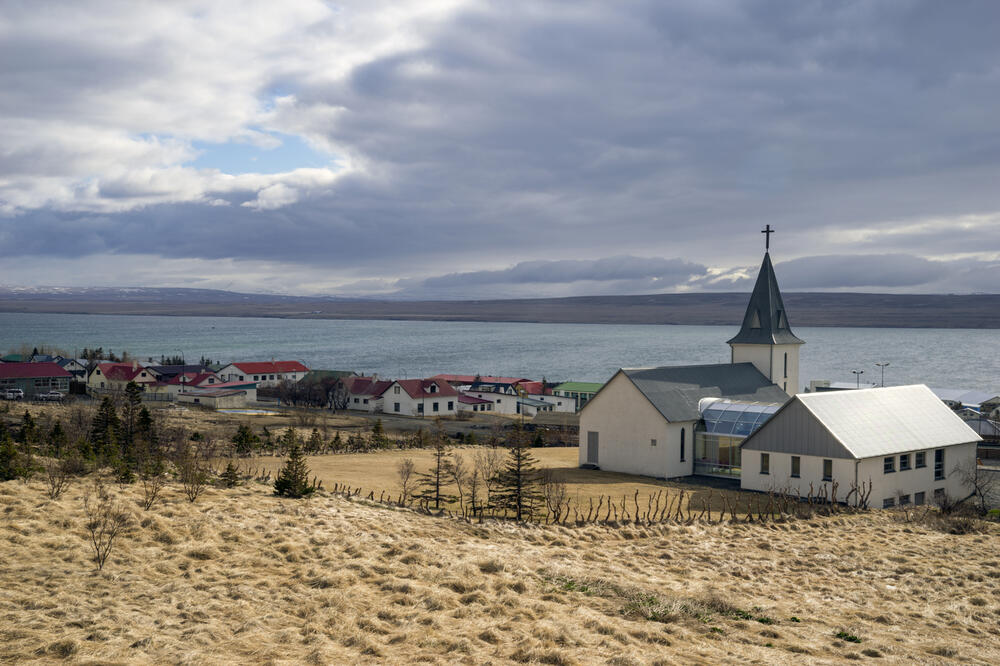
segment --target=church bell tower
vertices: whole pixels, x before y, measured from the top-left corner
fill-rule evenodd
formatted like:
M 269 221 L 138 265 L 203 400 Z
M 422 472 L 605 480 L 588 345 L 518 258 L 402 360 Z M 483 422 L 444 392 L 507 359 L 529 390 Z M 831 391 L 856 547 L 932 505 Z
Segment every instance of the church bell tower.
M 793 395 L 800 390 L 798 373 L 799 369 L 799 347 L 805 342 L 793 334 L 789 326 L 787 315 L 778 286 L 769 254 L 769 236 L 773 231 L 769 225 L 761 232 L 766 234 L 766 245 L 764 258 L 739 333 L 728 341 L 731 348 L 731 363 L 749 362 L 789 395 Z

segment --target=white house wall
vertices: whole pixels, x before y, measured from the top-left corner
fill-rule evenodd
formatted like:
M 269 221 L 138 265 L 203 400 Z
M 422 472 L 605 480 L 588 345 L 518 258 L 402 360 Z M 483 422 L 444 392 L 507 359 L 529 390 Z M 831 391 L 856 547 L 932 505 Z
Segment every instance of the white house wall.
M 412 416 L 420 416 L 419 405 L 424 404 L 423 416 L 429 417 L 455 415 L 458 406 L 458 395 L 446 396 L 430 394 L 422 398 L 413 398 L 402 389 L 398 395 L 393 392 L 395 387 L 391 387 L 383 394 L 382 411 L 386 413 L 394 413 Z M 438 411 L 434 411 L 434 403 L 438 403 Z M 399 410 L 395 409 L 398 402 Z
M 790 395 L 801 391 L 799 384 L 799 345 L 784 344 L 779 345 L 732 344 L 732 363 L 750 362 L 763 374 Z M 788 354 L 787 373 L 785 367 L 784 356 Z
M 693 422 L 668 423 L 662 415 L 623 373 L 619 373 L 580 411 L 580 438 L 579 461 L 581 465 L 588 463 L 588 434 L 596 431 L 598 439 L 598 465 L 602 470 L 664 478 L 687 476 L 693 473 Z M 680 434 L 683 427 L 685 434 L 685 461 L 680 460 Z M 655 438 L 656 446 L 651 445 Z
M 964 483 L 960 473 L 955 470 L 957 465 L 974 466 L 976 462 L 976 443 L 945 446 L 945 479 L 934 481 L 934 449 L 918 449 L 908 452 L 911 470 L 900 470 L 899 454 L 894 456 L 894 472 L 886 474 L 884 470 L 884 457 L 861 459 L 829 458 L 833 464 L 832 480 L 838 483 L 837 500 L 845 499 L 853 483 L 870 485 L 869 507 L 881 508 L 885 499 L 893 499 L 898 503 L 900 497 L 906 495 L 912 504 L 918 492 L 925 492 L 925 503 L 934 504 L 936 490 L 941 490 L 953 499 L 963 499 L 972 492 L 972 488 Z M 794 453 L 753 450 L 744 450 L 742 454 L 741 489 L 765 492 L 785 492 L 806 497 L 812 484 L 814 495 L 826 483 L 828 498 L 833 482 L 823 480 L 822 471 L 824 457 L 800 454 L 800 478 L 791 477 L 791 459 Z M 915 468 L 915 454 L 920 451 L 926 454 L 926 467 Z M 769 474 L 761 474 L 761 454 L 769 454 Z

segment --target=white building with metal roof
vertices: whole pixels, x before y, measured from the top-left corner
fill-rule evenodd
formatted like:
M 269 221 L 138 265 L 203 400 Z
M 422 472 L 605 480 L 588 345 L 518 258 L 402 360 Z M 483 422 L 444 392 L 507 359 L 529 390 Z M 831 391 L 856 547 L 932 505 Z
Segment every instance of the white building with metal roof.
M 853 487 L 871 487 L 869 506 L 877 508 L 899 505 L 932 503 L 947 497 L 956 501 L 970 496 L 973 488 L 964 481 L 961 470 L 975 470 L 977 444 L 982 440 L 925 385 L 916 385 L 837 392 L 806 393 L 795 396 L 741 443 L 741 487 L 749 490 L 782 492 L 805 497 L 811 490 L 814 496 L 825 486 L 828 498 L 837 484 L 836 500 L 844 501 Z

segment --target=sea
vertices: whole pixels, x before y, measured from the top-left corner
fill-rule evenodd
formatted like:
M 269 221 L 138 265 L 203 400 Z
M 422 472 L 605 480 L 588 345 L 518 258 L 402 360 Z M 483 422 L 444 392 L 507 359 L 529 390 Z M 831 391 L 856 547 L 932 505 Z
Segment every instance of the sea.
M 635 325 L 355 320 L 11 313 L 0 313 L 0 353 L 38 347 L 78 354 L 85 348 L 100 348 L 120 354 L 124 351 L 141 361 L 179 355 L 192 363 L 204 356 L 218 362 L 249 360 L 300 360 L 310 368 L 348 370 L 394 378 L 426 377 L 440 373 L 516 376 L 551 380 L 606 382 L 618 368 L 729 362 L 728 340 L 740 326 Z M 875 363 L 888 363 L 884 370 L 885 385 L 924 383 L 934 388 L 971 389 L 1000 392 L 1000 330 L 949 329 L 795 327 L 795 334 L 806 341 L 800 356 L 800 383 L 805 387 L 811 379 L 882 384 L 882 370 Z

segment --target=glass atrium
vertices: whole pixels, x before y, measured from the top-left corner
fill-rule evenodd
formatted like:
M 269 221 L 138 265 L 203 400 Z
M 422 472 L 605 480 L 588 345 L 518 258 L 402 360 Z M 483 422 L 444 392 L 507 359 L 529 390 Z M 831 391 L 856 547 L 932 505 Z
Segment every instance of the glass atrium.
M 717 398 L 705 398 L 698 403 L 701 420 L 695 431 L 695 451 L 694 474 L 739 478 L 740 474 L 741 456 L 741 442 L 767 421 L 782 405 L 773 403 L 731 401 Z

